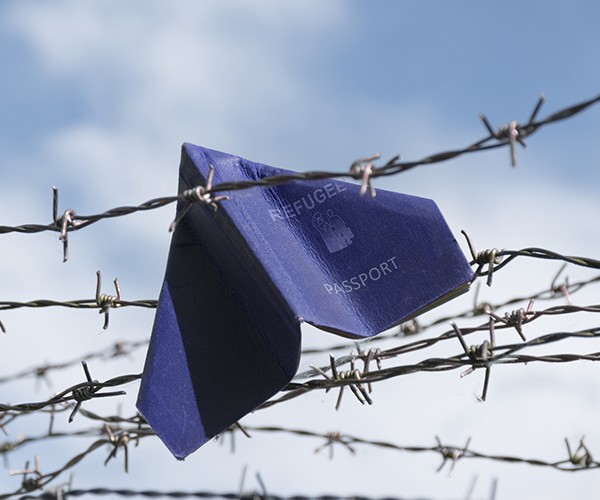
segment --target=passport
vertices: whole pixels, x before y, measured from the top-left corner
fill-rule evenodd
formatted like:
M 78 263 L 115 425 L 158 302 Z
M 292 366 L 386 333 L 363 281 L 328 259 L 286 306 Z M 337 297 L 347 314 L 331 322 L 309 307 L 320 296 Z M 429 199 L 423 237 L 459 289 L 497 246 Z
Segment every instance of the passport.
M 274 395 L 295 376 L 301 355 L 301 322 L 352 339 L 368 338 L 418 315 L 468 290 L 475 275 L 433 200 L 378 189 L 376 198 L 360 196 L 357 184 L 330 179 L 311 181 L 294 181 L 275 186 L 228 191 L 229 199 L 220 202 L 217 209 L 198 203 L 179 202 L 177 211 L 187 211 L 175 228 L 137 402 L 138 410 L 176 458 L 182 459 Z M 210 168 L 214 165 L 214 184 L 257 180 L 292 172 L 190 144 L 183 144 L 179 176 L 179 193 L 206 183 Z

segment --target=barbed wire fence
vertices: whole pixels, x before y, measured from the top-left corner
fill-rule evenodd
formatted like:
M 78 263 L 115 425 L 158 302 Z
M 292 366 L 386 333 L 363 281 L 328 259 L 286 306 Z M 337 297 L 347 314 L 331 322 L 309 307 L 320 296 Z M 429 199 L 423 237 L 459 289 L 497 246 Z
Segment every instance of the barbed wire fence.
M 509 299 L 495 304 L 475 301 L 471 308 L 450 316 L 439 317 L 428 323 L 413 320 L 374 340 L 358 342 L 350 354 L 333 355 L 338 351 L 349 351 L 348 341 L 317 349 L 304 349 L 303 356 L 316 356 L 324 361 L 298 374 L 280 393 L 256 409 L 261 412 L 314 391 L 336 391 L 336 409 L 341 407 L 346 389 L 363 405 L 374 402 L 373 386 L 379 382 L 417 373 L 463 370 L 461 377 L 476 371 L 483 373 L 484 383 L 480 398 L 484 401 L 490 389 L 491 371 L 494 366 L 600 361 L 600 351 L 582 353 L 560 352 L 535 354 L 537 347 L 552 348 L 574 338 L 587 340 L 600 338 L 600 326 L 577 330 L 549 331 L 529 339 L 526 326 L 542 317 L 600 313 L 600 304 L 575 304 L 579 290 L 600 284 L 600 260 L 588 257 L 566 255 L 540 248 L 477 251 L 468 235 L 464 233 L 476 274 L 491 286 L 494 275 L 518 257 L 551 260 L 563 263 L 558 273 L 549 279 L 549 286 L 534 294 Z M 129 416 L 103 415 L 85 409 L 86 401 L 123 395 L 121 388 L 140 379 L 141 373 L 118 375 L 102 382 L 93 379 L 87 364 L 125 356 L 147 345 L 147 341 L 116 341 L 104 348 L 70 360 L 53 362 L 0 375 L 0 386 L 30 377 L 41 380 L 54 373 L 82 363 L 85 378 L 43 401 L 12 404 L 0 402 L 0 429 L 5 435 L 0 444 L 0 453 L 5 458 L 18 449 L 48 441 L 82 437 L 94 439 L 89 446 L 54 470 L 42 470 L 39 458 L 19 469 L 12 469 L 7 473 L 21 478 L 19 487 L 11 491 L 0 491 L 0 498 L 62 498 L 89 495 L 192 497 L 303 499 L 307 496 L 283 497 L 267 493 L 265 488 L 251 493 L 179 492 L 101 488 L 78 490 L 57 481 L 93 453 L 105 453 L 105 464 L 121 455 L 127 473 L 131 446 L 148 437 L 155 439 L 155 434 L 138 413 Z M 184 204 L 198 203 L 218 207 L 225 192 L 234 197 L 237 190 L 269 187 L 289 182 L 336 178 L 351 178 L 362 182 L 361 194 L 377 195 L 372 181 L 383 176 L 396 175 L 416 167 L 450 160 L 460 156 L 500 148 L 509 148 L 512 166 L 517 164 L 516 147 L 544 126 L 572 117 L 600 101 L 598 96 L 538 119 L 544 99 L 540 98 L 525 124 L 514 121 L 495 130 L 485 116 L 480 115 L 488 135 L 466 147 L 437 153 L 415 161 L 401 161 L 397 155 L 381 166 L 374 165 L 380 154 L 355 161 L 346 172 L 309 172 L 269 177 L 261 180 L 200 186 L 178 195 L 153 199 L 138 205 L 117 207 L 97 214 L 82 215 L 69 208 L 59 215 L 58 190 L 53 188 L 51 223 L 0 226 L 0 234 L 56 232 L 63 246 L 63 262 L 69 258 L 68 236 L 99 221 L 160 208 L 176 202 Z M 451 472 L 459 460 L 476 459 L 549 468 L 560 471 L 577 472 L 600 468 L 582 438 L 578 443 L 565 442 L 564 455 L 552 458 L 536 458 L 489 453 L 471 448 L 471 438 L 463 445 L 446 444 L 437 435 L 429 445 L 411 445 L 371 439 L 338 432 L 325 433 L 281 426 L 253 426 L 237 423 L 216 439 L 223 441 L 229 437 L 233 451 L 236 435 L 283 434 L 316 441 L 315 453 L 332 452 L 336 447 L 350 454 L 364 446 L 404 453 L 427 453 L 440 455 L 440 471 L 446 467 Z M 90 298 L 68 300 L 38 299 L 24 302 L 0 300 L 0 330 L 10 332 L 9 312 L 18 309 L 58 308 L 96 310 L 103 315 L 103 329 L 109 328 L 110 311 L 126 307 L 153 309 L 157 307 L 157 299 L 124 300 L 118 281 L 114 281 L 115 295 L 103 293 L 101 275 L 98 271 L 95 289 Z M 48 416 L 48 429 L 10 439 L 11 424 L 34 414 Z M 90 420 L 92 427 L 65 432 L 53 430 L 56 419 L 76 419 Z M 445 357 L 427 357 L 431 347 L 439 343 L 455 343 L 456 354 Z M 563 275 L 567 266 L 583 267 L 594 274 L 573 283 Z M 446 331 L 434 337 L 417 338 L 432 326 L 450 324 Z M 497 331 L 515 330 L 514 342 L 497 343 Z M 490 338 L 470 346 L 467 338 L 481 331 Z M 407 354 L 423 352 L 423 358 L 414 363 L 404 363 Z M 560 300 L 565 303 L 544 308 L 538 305 L 547 300 Z M 481 318 L 480 324 L 473 326 L 458 324 L 464 320 Z M 395 344 L 386 348 L 378 347 L 381 340 Z M 328 494 L 322 499 L 349 498 Z M 493 486 L 490 499 L 496 494 Z

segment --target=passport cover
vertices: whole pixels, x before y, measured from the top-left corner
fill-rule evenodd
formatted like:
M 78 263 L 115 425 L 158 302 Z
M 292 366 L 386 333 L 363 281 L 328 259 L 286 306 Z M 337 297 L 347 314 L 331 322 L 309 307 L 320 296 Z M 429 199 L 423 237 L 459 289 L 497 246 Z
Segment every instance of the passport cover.
M 376 198 L 359 196 L 359 185 L 330 179 L 315 181 L 296 181 L 269 188 L 258 187 L 230 192 L 230 199 L 219 203 L 217 211 L 198 203 L 181 202 L 177 210 L 190 209 L 175 228 L 138 398 L 137 408 L 176 458 L 182 459 L 279 391 L 294 377 L 299 364 L 301 344 L 300 323 L 304 322 L 348 338 L 367 338 L 405 321 L 467 290 L 475 276 L 434 201 L 378 189 Z M 240 157 L 184 143 L 180 168 L 179 192 L 205 184 L 212 164 L 214 168 L 214 184 L 258 179 L 291 172 L 254 162 Z

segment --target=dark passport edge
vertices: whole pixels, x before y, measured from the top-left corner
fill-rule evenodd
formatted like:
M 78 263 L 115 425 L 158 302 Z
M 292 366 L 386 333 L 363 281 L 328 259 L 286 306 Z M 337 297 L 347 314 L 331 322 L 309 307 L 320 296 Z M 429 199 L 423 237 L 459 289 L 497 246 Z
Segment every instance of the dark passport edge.
M 225 238 L 232 247 L 232 251 L 235 251 L 251 270 L 251 273 L 264 292 L 264 297 L 269 299 L 271 303 L 289 318 L 294 318 L 299 324 L 300 320 L 290 306 L 283 295 L 278 290 L 260 261 L 250 248 L 225 210 L 218 210 L 214 211 L 208 207 L 200 207 L 206 212 L 206 216 L 214 219 L 215 224 L 221 231 L 220 237 Z M 180 194 L 186 189 L 190 189 L 200 185 L 205 185 L 207 179 L 194 162 L 190 155 L 185 150 L 185 143 L 182 149 L 182 157 L 180 175 L 180 185 L 179 190 Z M 211 255 L 211 259 L 225 277 L 226 273 L 218 264 L 217 259 Z M 290 375 L 290 381 L 297 371 L 300 360 L 300 353 L 299 351 L 295 370 Z M 269 346 L 264 344 L 279 362 L 279 357 Z M 251 308 L 257 304 L 249 304 L 245 301 L 244 308 Z M 289 368 L 281 365 L 283 372 L 289 372 Z M 195 176 L 200 176 L 200 182 L 192 181 Z M 231 286 L 235 284 L 230 282 Z

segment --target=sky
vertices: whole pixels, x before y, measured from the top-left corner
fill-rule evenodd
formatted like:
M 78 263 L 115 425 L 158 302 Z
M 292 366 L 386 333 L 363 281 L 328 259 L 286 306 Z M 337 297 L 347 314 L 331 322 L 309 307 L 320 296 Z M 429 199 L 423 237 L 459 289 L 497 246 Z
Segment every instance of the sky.
M 398 154 L 410 160 L 471 143 L 487 134 L 477 115 L 484 112 L 495 126 L 527 119 L 541 93 L 547 98 L 541 116 L 600 93 L 598 4 L 591 1 L 525 3 L 363 1 L 171 1 L 5 1 L 0 4 L 0 151 L 0 225 L 51 222 L 53 185 L 59 189 L 59 209 L 88 214 L 176 193 L 181 143 L 190 142 L 290 170 L 345 170 L 357 158 L 381 151 L 384 160 Z M 335 394 L 313 393 L 286 405 L 247 416 L 247 425 L 280 425 L 326 432 L 332 430 L 405 444 L 432 445 L 436 435 L 456 446 L 472 437 L 472 448 L 490 453 L 563 459 L 565 436 L 574 442 L 584 435 L 592 453 L 600 448 L 595 417 L 600 409 L 597 367 L 589 365 L 501 367 L 493 372 L 489 401 L 478 403 L 482 373 L 460 379 L 458 373 L 403 376 L 375 387 L 373 406 L 362 407 L 347 394 L 340 412 L 335 412 Z M 256 433 L 252 439 L 236 439 L 236 453 L 217 443 L 209 444 L 183 462 L 176 462 L 156 438 L 130 450 L 130 473 L 123 474 L 121 458 L 103 465 L 106 455 L 98 451 L 75 470 L 74 487 L 111 487 L 235 491 L 247 466 L 246 490 L 259 487 L 253 477 L 259 472 L 270 493 L 395 495 L 410 498 L 463 498 L 476 477 L 475 497 L 486 498 L 492 479 L 498 479 L 498 498 L 591 498 L 600 485 L 597 472 L 564 473 L 527 466 L 477 460 L 459 461 L 452 475 L 436 471 L 441 457 L 358 448 L 355 456 L 337 448 L 334 459 L 313 452 L 322 442 Z M 597 136 L 600 109 L 593 108 L 572 119 L 540 130 L 518 152 L 518 166 L 512 169 L 507 149 L 481 153 L 374 181 L 376 187 L 435 199 L 456 237 L 466 228 L 479 249 L 536 247 L 597 258 L 600 168 Z M 0 300 L 65 299 L 93 297 L 96 271 L 101 269 L 106 293 L 117 276 L 126 300 L 157 298 L 167 257 L 174 206 L 102 222 L 70 235 L 70 259 L 62 264 L 62 247 L 55 233 L 0 235 Z M 147 340 L 152 329 L 153 311 L 125 309 L 112 311 L 110 329 L 102 331 L 102 318 L 89 311 L 49 309 L 1 313 L 8 334 L 0 336 L 1 376 L 26 368 L 79 357 L 122 340 Z M 481 291 L 481 298 L 493 302 L 546 289 L 560 266 L 554 262 L 516 261 L 495 277 L 493 287 Z M 81 379 L 80 367 L 51 375 L 49 387 L 28 379 L 0 386 L 0 401 L 19 402 L 43 399 Z M 39 453 L 43 470 L 55 469 L 90 443 L 82 439 L 27 446 L 9 456 L 9 468 L 18 468 Z M 91 374 L 100 380 L 143 369 L 144 349 L 124 359 L 90 363 Z M 597 326 L 594 317 L 577 315 L 531 325 L 527 335 Z M 47 417 L 31 417 L 9 429 L 11 436 L 43 434 Z M 471 307 L 472 292 L 427 315 L 430 320 Z M 338 344 L 336 337 L 306 327 L 303 341 L 306 346 Z M 119 411 L 131 415 L 138 386 L 132 383 Z M 0 493 L 18 488 L 18 481 L 0 470 Z M 577 296 L 577 304 L 598 303 L 593 287 Z M 90 409 L 118 411 L 117 402 L 91 402 Z M 574 342 L 558 349 L 592 351 L 598 347 Z M 593 276 L 591 271 L 569 268 L 571 280 Z M 459 345 L 426 355 L 455 355 Z M 327 353 L 302 363 L 327 363 Z M 447 329 L 446 325 L 422 335 L 436 335 Z

